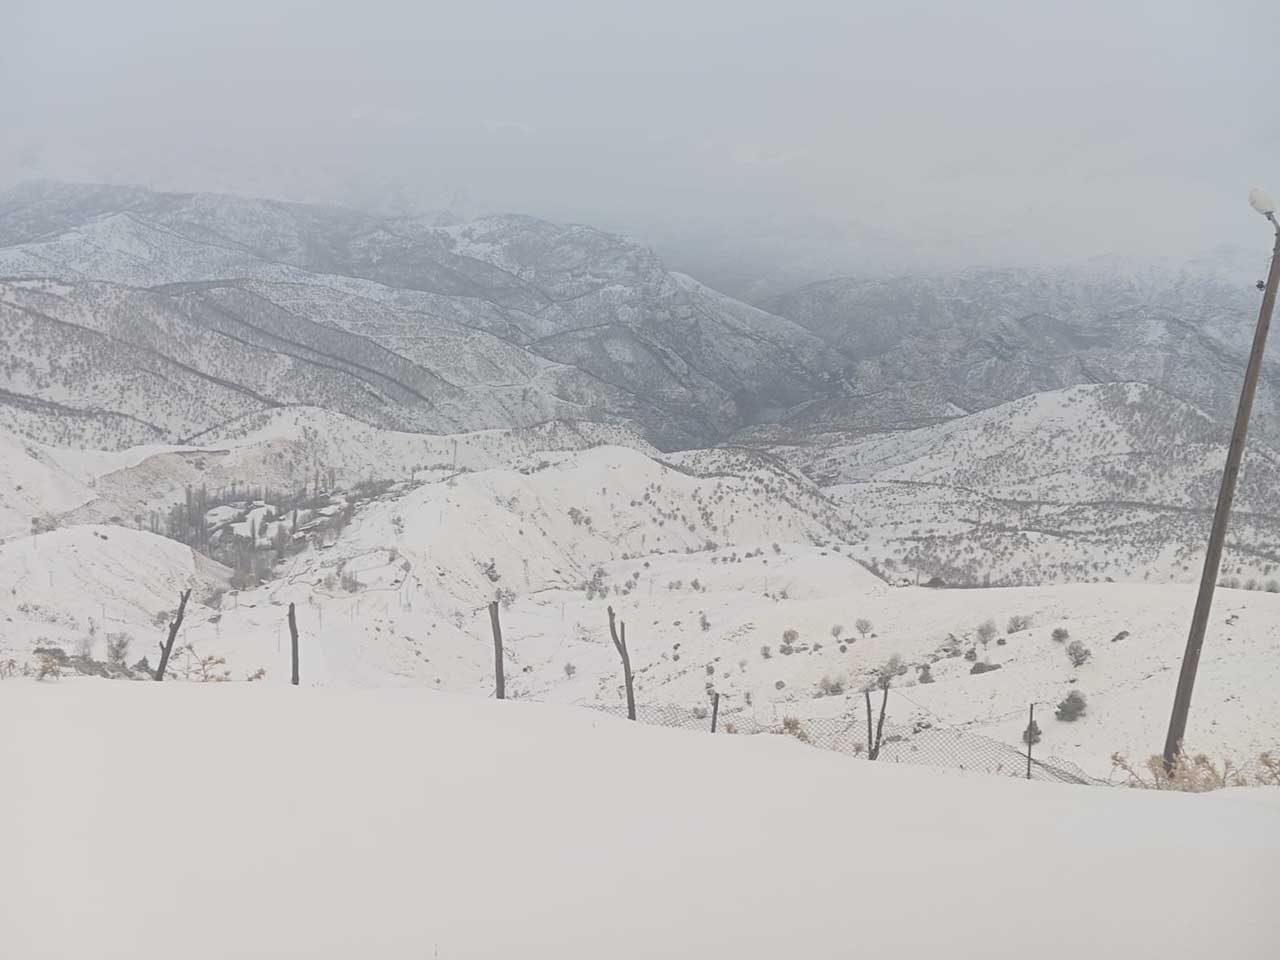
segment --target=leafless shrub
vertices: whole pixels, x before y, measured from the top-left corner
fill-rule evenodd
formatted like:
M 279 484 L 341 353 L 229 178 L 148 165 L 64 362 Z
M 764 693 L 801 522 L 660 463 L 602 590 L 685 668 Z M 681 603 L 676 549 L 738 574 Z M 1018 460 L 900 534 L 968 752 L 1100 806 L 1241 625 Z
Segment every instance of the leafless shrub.
M 193 644 L 189 643 L 180 648 L 180 652 L 185 656 L 182 671 L 183 679 L 192 682 L 226 682 L 230 680 L 230 671 L 219 669 L 225 666 L 226 660 L 222 657 L 200 655 Z
M 129 634 L 120 632 L 106 634 L 106 650 L 108 663 L 119 666 L 124 666 L 132 638 Z
M 1066 647 L 1066 653 L 1070 661 L 1074 667 L 1081 667 L 1091 656 L 1091 650 L 1079 640 L 1074 640 Z
M 49 678 L 58 679 L 61 677 L 61 666 L 58 660 L 50 654 L 39 654 L 36 663 L 36 680 L 41 681 Z
M 1113 774 L 1122 773 L 1126 776 L 1125 785 L 1135 788 L 1187 792 L 1206 792 L 1233 786 L 1280 786 L 1280 760 L 1269 753 L 1262 753 L 1256 759 L 1255 769 L 1247 774 L 1231 759 L 1224 759 L 1219 767 L 1205 754 L 1188 755 L 1180 750 L 1168 771 L 1161 756 L 1152 754 L 1139 768 L 1130 763 L 1125 756 L 1118 752 L 1112 755 Z
M 800 720 L 795 717 L 788 716 L 783 718 L 782 725 L 782 733 L 792 736 L 804 743 L 811 743 L 811 739 L 801 724 Z

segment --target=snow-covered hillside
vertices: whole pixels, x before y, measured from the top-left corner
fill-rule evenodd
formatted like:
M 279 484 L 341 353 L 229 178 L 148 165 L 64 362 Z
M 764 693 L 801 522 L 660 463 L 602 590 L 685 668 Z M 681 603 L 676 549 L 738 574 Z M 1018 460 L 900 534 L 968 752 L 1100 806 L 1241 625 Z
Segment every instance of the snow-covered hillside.
M 195 486 L 215 491 L 236 487 L 292 490 L 312 484 L 349 486 L 362 480 L 409 481 L 501 466 L 527 468 L 542 461 L 541 454 L 588 448 L 604 444 L 627 446 L 656 457 L 657 451 L 626 428 L 588 422 L 556 421 L 526 429 L 482 431 L 445 437 L 380 430 L 350 418 L 318 408 L 293 407 L 235 421 L 185 447 L 151 444 L 117 450 L 98 450 L 45 445 L 0 432 L 0 449 L 7 454 L 0 466 L 0 542 L 30 533 L 33 519 L 45 524 L 112 523 L 145 528 L 153 512 L 163 514 Z
M 50 515 L 62 514 L 93 498 L 95 494 L 84 481 L 63 469 L 49 452 L 37 444 L 0 430 L 0 543 L 11 537 L 31 533 L 33 521 L 37 522 Z
M 1142 383 L 1079 386 L 1041 393 L 929 427 L 864 435 L 833 433 L 810 437 L 803 444 L 771 447 L 772 453 L 818 480 L 868 533 L 857 554 L 889 575 L 928 580 L 937 575 L 952 585 L 1031 583 L 1078 580 L 1183 581 L 1195 578 L 1220 480 L 1229 430 L 1200 411 Z M 1280 454 L 1257 436 L 1251 441 L 1240 478 L 1224 574 L 1263 584 L 1280 577 L 1280 494 Z
M 296 605 L 306 685 L 417 685 L 489 696 L 494 681 L 488 602 L 501 599 L 509 696 L 617 708 L 622 702 L 618 662 L 607 633 L 607 607 L 626 622 L 639 702 L 686 712 L 706 709 L 713 691 L 721 694 L 724 717 L 745 726 L 846 717 L 861 723 L 862 689 L 894 655 L 904 664 L 890 700 L 889 723 L 906 741 L 928 729 L 962 730 L 1018 746 L 1029 704 L 1040 705 L 1045 751 L 1105 777 L 1114 750 L 1143 758 L 1160 745 L 1193 595 L 1186 585 L 1084 584 L 1013 589 L 947 590 L 890 586 L 863 564 L 864 536 L 813 484 L 748 451 L 706 451 L 661 462 L 630 446 L 522 452 L 509 435 L 460 436 L 459 459 L 479 470 L 425 469 L 355 506 L 349 521 L 287 550 L 274 550 L 276 531 L 299 532 L 269 504 L 254 505 L 233 527 L 242 548 L 265 544 L 264 582 L 227 591 L 229 571 L 174 540 L 113 526 L 74 526 L 0 545 L 0 662 L 31 663 L 37 648 L 53 646 L 102 660 L 107 633 L 130 638 L 128 662 L 153 653 L 181 589 L 194 586 L 174 674 L 186 677 L 200 657 L 221 657 L 232 681 L 264 672 L 267 686 L 288 683 L 287 606 Z M 1201 667 L 1189 745 L 1243 759 L 1280 744 L 1280 594 L 1222 590 Z M 1053 708 L 1073 689 L 1089 698 L 1087 715 L 1071 723 L 1052 720 Z M 1058 628 L 1090 649 L 1088 662 L 1073 668 Z M 260 458 L 270 425 L 232 449 Z M 989 618 L 999 630 L 983 647 L 978 625 Z
M 545 705 L 485 702 L 420 691 L 318 691 L 223 685 L 70 683 L 3 688 L 0 728 L 25 734 L 0 738 L 0 765 L 12 786 L 0 792 L 0 821 L 15 825 L 0 873 L 0 908 L 7 957 L 142 959 L 180 954 L 189 960 L 293 956 L 317 958 L 617 957 L 843 958 L 851 951 L 919 960 L 950 956 L 1060 960 L 1138 956 L 1268 958 L 1280 931 L 1270 898 L 1280 882 L 1280 790 L 1233 790 L 1202 796 L 1064 787 L 849 760 L 776 737 L 710 736 L 664 730 Z M 1211 878 L 1179 909 L 1193 878 Z
M 663 447 L 682 447 L 717 439 L 770 412 L 839 391 L 822 341 L 801 327 L 668 272 L 652 252 L 631 240 L 584 227 L 509 215 L 448 227 L 429 219 L 381 219 L 350 211 L 225 196 L 168 194 L 37 183 L 0 196 L 0 279 L 0 366 L 7 382 L 0 398 L 0 423 L 41 441 L 118 447 L 157 440 L 182 442 L 235 418 L 288 405 L 321 406 L 386 428 L 439 433 L 534 425 L 558 418 L 628 423 Z
M 820 284 L 757 309 L 671 271 L 639 243 L 588 228 L 508 215 L 461 224 L 239 198 L 41 184 L 0 197 L 0 672 L 143 677 L 182 590 L 192 590 L 170 678 L 287 683 L 286 610 L 296 610 L 306 686 L 421 686 L 488 696 L 494 678 L 487 604 L 501 603 L 509 695 L 614 709 L 623 701 L 607 608 L 626 622 L 642 707 L 694 717 L 719 693 L 726 724 L 749 728 L 842 723 L 855 736 L 867 683 L 892 673 L 890 754 L 904 755 L 943 735 L 987 736 L 1017 750 L 1031 704 L 1044 716 L 1043 750 L 1105 776 L 1114 750 L 1142 759 L 1160 744 L 1219 478 L 1249 299 L 1220 275 L 1138 276 L 1112 271 L 972 271 L 950 277 Z M 1267 367 L 1237 501 L 1187 745 L 1242 760 L 1280 744 L 1280 550 L 1280 454 L 1273 448 L 1276 374 Z M 1055 705 L 1073 690 L 1089 699 L 1079 720 L 1052 720 Z M 1064 633 L 1089 651 L 1073 665 Z

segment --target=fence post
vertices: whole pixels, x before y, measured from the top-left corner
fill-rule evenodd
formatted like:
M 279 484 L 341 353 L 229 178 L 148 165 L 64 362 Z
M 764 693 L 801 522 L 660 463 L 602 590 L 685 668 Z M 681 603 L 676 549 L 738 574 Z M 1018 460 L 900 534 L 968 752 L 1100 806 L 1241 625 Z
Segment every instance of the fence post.
M 291 602 L 288 608 L 288 621 L 291 637 L 291 656 L 292 664 L 291 685 L 299 685 L 299 643 L 295 612 L 295 604 Z
M 495 651 L 495 671 L 496 699 L 505 699 L 505 685 L 503 655 L 503 645 L 499 615 L 499 605 L 497 600 L 489 603 L 489 608 Z
M 611 638 L 622 661 L 627 702 L 628 719 L 635 721 L 636 717 L 633 683 L 633 678 L 628 650 L 626 644 L 625 623 L 620 621 L 615 625 L 615 613 L 610 605 L 607 609 Z
M 718 710 L 720 698 L 720 693 L 716 691 L 713 695 L 713 705 L 711 721 L 711 733 L 715 733 L 717 729 Z
M 167 640 L 159 645 L 161 653 L 158 667 L 154 675 L 154 681 L 163 681 L 167 667 L 177 635 L 183 621 L 186 607 L 191 591 L 189 588 L 180 595 L 180 601 L 175 618 L 170 624 Z
M 869 758 L 874 760 L 873 747 L 874 742 L 872 720 L 872 709 L 870 697 L 870 687 L 866 687 L 863 692 L 865 701 L 867 725 L 867 749 Z
M 1029 722 L 1025 737 L 1027 744 L 1027 752 L 1026 779 L 1031 780 L 1032 754 L 1032 744 L 1033 736 L 1032 732 L 1034 724 L 1034 702 L 1029 707 Z
M 878 759 L 883 737 L 883 727 L 885 719 L 889 689 L 888 682 L 883 687 L 882 703 L 880 709 L 878 720 L 876 725 L 874 750 L 869 752 L 869 759 L 874 760 Z

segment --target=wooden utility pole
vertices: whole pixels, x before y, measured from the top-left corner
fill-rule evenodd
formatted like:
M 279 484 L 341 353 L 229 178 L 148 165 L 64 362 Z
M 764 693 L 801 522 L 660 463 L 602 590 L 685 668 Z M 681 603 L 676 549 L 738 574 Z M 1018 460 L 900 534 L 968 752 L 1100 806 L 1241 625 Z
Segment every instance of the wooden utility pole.
M 288 608 L 288 624 L 291 636 L 291 654 L 292 666 L 291 681 L 292 685 L 299 685 L 299 640 L 296 622 L 295 605 L 292 601 Z
M 1190 630 L 1182 663 L 1163 755 L 1165 770 L 1171 772 L 1182 746 L 1196 674 L 1221 561 L 1228 524 L 1264 349 L 1280 280 L 1280 226 L 1273 213 L 1265 213 L 1275 229 L 1276 240 L 1231 438 Z
M 628 718 L 634 721 L 636 717 L 633 683 L 633 678 L 625 634 L 625 623 L 620 621 L 615 625 L 615 613 L 610 605 L 608 611 L 609 625 L 611 637 L 622 661 L 627 702 Z
M 177 635 L 183 621 L 185 610 L 191 591 L 189 588 L 180 595 L 180 602 L 175 618 L 170 624 L 167 639 L 164 643 L 159 644 L 161 652 L 160 661 L 154 676 L 155 681 L 162 681 L 176 640 Z
M 505 699 L 505 686 L 503 652 L 503 643 L 499 615 L 499 605 L 497 600 L 489 603 L 489 607 L 495 654 L 495 697 L 500 700 Z

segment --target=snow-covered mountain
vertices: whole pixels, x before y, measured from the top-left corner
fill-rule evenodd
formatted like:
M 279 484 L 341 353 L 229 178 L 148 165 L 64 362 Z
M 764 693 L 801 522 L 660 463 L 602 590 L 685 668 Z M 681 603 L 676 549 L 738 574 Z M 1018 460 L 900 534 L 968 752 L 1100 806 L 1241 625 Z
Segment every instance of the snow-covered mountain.
M 155 194 L 139 190 L 38 183 L 0 197 L 0 291 L 4 416 L 10 426 L 40 440 L 123 446 L 154 440 L 184 441 L 239 416 L 294 404 L 321 406 L 392 429 L 442 433 L 580 418 L 631 424 L 665 448 L 703 444 L 802 401 L 838 391 L 822 340 L 795 324 L 733 300 L 666 269 L 649 250 L 632 241 L 584 227 L 506 215 L 450 227 L 429 218 L 386 220 L 342 210 L 215 195 Z
M 942 275 L 866 281 L 845 279 L 823 282 L 765 301 L 764 307 L 813 331 L 839 355 L 851 388 L 847 396 L 809 404 L 792 414 L 783 433 L 800 429 L 875 429 L 919 425 L 983 409 L 1030 394 L 1079 384 L 1142 381 L 1227 423 L 1233 416 L 1260 298 L 1251 278 L 1204 263 L 1181 269 L 1135 270 L 1102 262 L 1074 268 L 971 270 Z M 1280 438 L 1280 361 L 1267 358 L 1255 406 L 1255 431 L 1275 441 Z

